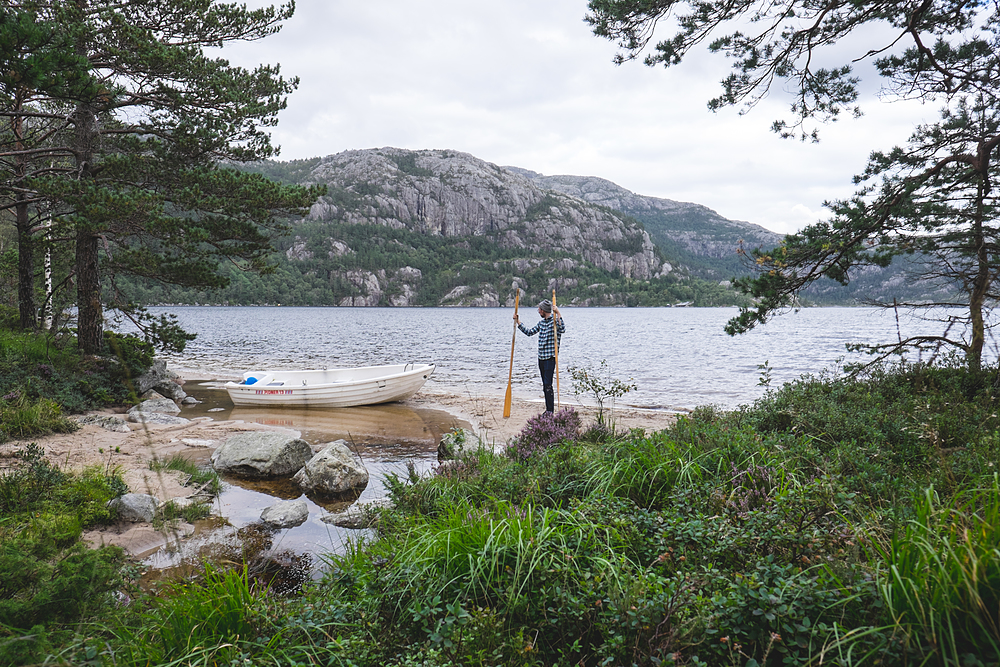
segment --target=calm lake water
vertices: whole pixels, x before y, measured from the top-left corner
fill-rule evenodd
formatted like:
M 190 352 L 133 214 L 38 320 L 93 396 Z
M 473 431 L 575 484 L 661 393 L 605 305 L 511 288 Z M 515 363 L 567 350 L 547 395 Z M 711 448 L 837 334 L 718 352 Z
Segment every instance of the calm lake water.
M 780 316 L 766 326 L 742 336 L 730 337 L 723 332 L 724 323 L 738 312 L 736 308 L 564 308 L 567 331 L 560 346 L 560 386 L 563 397 L 572 397 L 571 367 L 597 367 L 603 359 L 613 377 L 634 380 L 638 389 L 624 397 L 623 404 L 656 409 L 692 408 L 705 403 L 730 407 L 751 402 L 761 395 L 759 363 L 769 362 L 775 386 L 805 374 L 836 369 L 842 361 L 860 361 L 864 356 L 845 352 L 846 342 L 887 342 L 897 338 L 897 325 L 902 335 L 918 332 L 941 333 L 942 325 L 895 317 L 891 312 L 867 308 L 810 308 Z M 216 379 L 232 379 L 252 369 L 302 369 L 412 362 L 432 362 L 438 366 L 424 390 L 453 392 L 480 397 L 503 395 L 507 384 L 513 328 L 511 308 L 438 308 L 418 309 L 251 307 L 153 307 L 151 313 L 174 313 L 185 330 L 199 334 L 182 355 L 167 356 L 170 368 Z M 536 362 L 537 340 L 518 333 L 515 344 L 513 392 L 525 398 L 541 398 Z M 529 327 L 538 320 L 536 310 L 521 308 L 522 319 Z

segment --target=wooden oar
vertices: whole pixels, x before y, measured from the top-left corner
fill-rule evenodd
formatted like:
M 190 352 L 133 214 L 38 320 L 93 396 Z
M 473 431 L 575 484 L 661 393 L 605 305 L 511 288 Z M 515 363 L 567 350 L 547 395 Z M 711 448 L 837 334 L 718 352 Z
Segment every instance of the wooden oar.
M 553 288 L 552 295 L 552 302 L 553 310 L 552 319 L 553 335 L 554 339 L 555 363 L 556 391 L 556 404 L 557 408 L 561 408 L 559 384 L 558 348 L 558 333 L 555 319 L 556 297 L 555 291 Z
M 517 327 L 517 324 L 515 320 L 513 335 L 512 338 L 510 366 L 508 384 L 505 397 L 503 412 L 503 418 L 509 418 L 511 414 L 512 396 L 512 374 Z M 515 317 L 517 316 L 519 300 L 519 294 L 520 290 L 518 288 L 515 298 Z

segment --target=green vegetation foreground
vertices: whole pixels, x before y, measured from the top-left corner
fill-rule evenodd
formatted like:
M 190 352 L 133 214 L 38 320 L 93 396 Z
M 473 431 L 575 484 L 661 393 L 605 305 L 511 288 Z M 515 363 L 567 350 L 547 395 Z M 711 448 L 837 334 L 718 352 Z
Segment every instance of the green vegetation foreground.
M 907 366 L 875 371 L 862 379 L 806 378 L 772 391 L 752 406 L 726 413 L 703 407 L 665 432 L 618 434 L 598 423 L 583 431 L 571 410 L 532 420 L 508 452 L 473 451 L 438 466 L 431 475 L 389 480 L 395 509 L 379 511 L 377 528 L 342 555 L 330 557 L 327 577 L 294 597 L 278 597 L 244 566 L 207 570 L 199 580 L 168 587 L 151 596 L 131 590 L 132 600 L 104 593 L 105 608 L 89 605 L 73 618 L 57 617 L 50 624 L 64 634 L 20 664 L 54 661 L 112 665 L 314 665 L 1000 665 L 1000 490 L 997 479 L 1000 428 L 997 369 Z M 7 615 L 1 652 L 30 636 Z

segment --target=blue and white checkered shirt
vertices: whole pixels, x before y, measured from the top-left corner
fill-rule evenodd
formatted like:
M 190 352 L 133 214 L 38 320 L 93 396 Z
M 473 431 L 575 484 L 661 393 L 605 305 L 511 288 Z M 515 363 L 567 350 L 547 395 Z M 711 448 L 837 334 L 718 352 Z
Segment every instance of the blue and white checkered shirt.
M 528 329 L 522 323 L 518 322 L 518 327 L 525 335 L 532 336 L 540 332 L 538 350 L 538 359 L 549 359 L 555 357 L 555 346 L 556 342 L 553 335 L 553 327 L 552 323 L 555 318 L 554 316 L 539 321 L 534 327 Z M 565 331 L 565 325 L 563 320 L 560 316 L 556 327 L 561 344 L 561 336 Z

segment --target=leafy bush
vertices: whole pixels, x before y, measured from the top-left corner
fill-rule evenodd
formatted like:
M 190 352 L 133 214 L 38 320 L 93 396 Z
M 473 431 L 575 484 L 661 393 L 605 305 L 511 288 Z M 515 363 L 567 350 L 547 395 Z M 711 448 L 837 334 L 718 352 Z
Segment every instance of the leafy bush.
M 45 458 L 44 450 L 33 442 L 22 449 L 14 452 L 15 464 L 11 470 L 0 475 L 0 516 L 7 517 L 32 510 L 66 480 L 66 475 Z
M 0 397 L 21 397 L 25 407 L 33 406 L 42 398 L 56 403 L 65 412 L 74 413 L 114 404 L 124 404 L 134 400 L 129 382 L 147 370 L 151 362 L 150 347 L 136 337 L 108 334 L 109 346 L 122 354 L 121 360 L 109 351 L 106 357 L 83 357 L 76 348 L 74 339 L 61 335 L 9 332 L 0 330 Z

